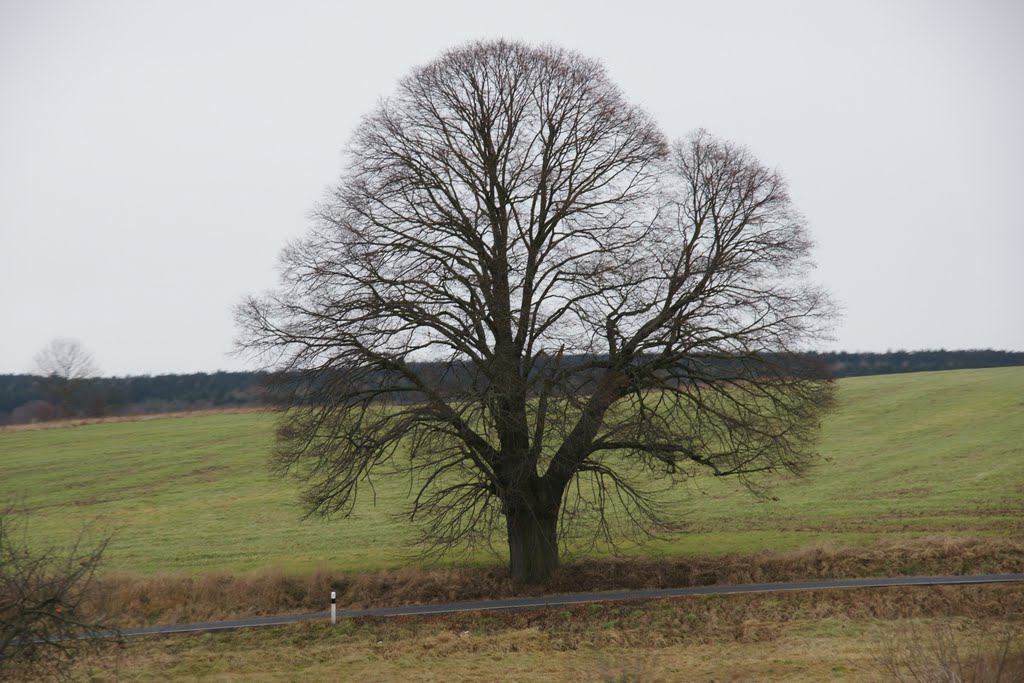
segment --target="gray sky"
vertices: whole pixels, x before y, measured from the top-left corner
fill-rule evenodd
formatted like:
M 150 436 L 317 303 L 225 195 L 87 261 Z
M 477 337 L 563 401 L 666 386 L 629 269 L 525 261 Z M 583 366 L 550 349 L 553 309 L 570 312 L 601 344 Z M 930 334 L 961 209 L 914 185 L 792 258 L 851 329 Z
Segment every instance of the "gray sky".
M 230 309 L 243 296 L 275 285 L 277 254 L 288 240 L 305 232 L 308 212 L 341 170 L 341 150 L 358 121 L 408 70 L 469 39 L 496 37 L 558 43 L 604 61 L 614 81 L 655 117 L 668 137 L 681 137 L 698 126 L 751 147 L 764 163 L 782 168 L 817 240 L 818 276 L 846 309 L 832 349 L 861 350 L 986 347 L 1024 350 L 1024 77 L 1024 2 L 1000 2 L 555 2 L 188 2 L 0 0 L 0 372 L 31 372 L 34 354 L 55 336 L 79 337 L 106 375 L 243 369 L 243 361 L 228 355 L 235 333 Z

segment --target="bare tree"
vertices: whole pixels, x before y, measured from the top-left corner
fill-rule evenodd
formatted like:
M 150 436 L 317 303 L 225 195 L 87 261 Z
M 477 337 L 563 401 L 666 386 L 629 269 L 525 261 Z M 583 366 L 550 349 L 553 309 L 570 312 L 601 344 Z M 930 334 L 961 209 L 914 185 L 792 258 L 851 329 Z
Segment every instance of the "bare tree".
M 25 674 L 42 673 L 52 674 L 57 668 L 52 665 L 73 659 L 85 642 L 80 637 L 109 633 L 91 617 L 82 613 L 82 605 L 91 590 L 93 576 L 101 560 L 109 539 L 104 539 L 94 544 L 87 543 L 83 533 L 66 549 L 32 547 L 28 542 L 26 518 L 16 513 L 11 506 L 0 510 L 0 678 L 5 672 Z
M 59 417 L 66 417 L 70 412 L 74 397 L 84 380 L 94 376 L 97 372 L 94 358 L 77 339 L 65 338 L 54 338 L 35 357 L 36 370 L 43 376 L 42 387 L 58 405 Z
M 824 333 L 834 309 L 826 296 L 806 280 L 810 242 L 779 174 L 762 166 L 748 151 L 701 132 L 670 146 L 649 116 L 626 100 L 600 64 L 563 49 L 486 41 L 456 49 L 412 73 L 359 125 L 351 145 L 346 172 L 318 209 L 310 236 L 285 250 L 282 289 L 244 302 L 237 311 L 244 349 L 262 356 L 288 380 L 288 411 L 279 428 L 276 465 L 301 477 L 309 514 L 350 513 L 360 487 L 378 470 L 411 469 L 419 486 L 410 510 L 436 548 L 487 540 L 504 526 L 515 579 L 543 581 L 559 564 L 559 537 L 583 519 L 611 541 L 620 526 L 654 530 L 661 521 L 649 484 L 681 482 L 703 468 L 721 477 L 784 470 L 799 473 L 809 461 L 820 415 L 830 405 L 832 386 L 798 351 Z

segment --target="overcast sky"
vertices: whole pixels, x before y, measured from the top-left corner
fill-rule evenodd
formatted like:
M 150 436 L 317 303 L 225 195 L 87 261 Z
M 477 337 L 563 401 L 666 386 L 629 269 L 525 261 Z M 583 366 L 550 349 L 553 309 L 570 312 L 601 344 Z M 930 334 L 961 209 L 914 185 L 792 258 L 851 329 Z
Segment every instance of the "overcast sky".
M 275 285 L 277 252 L 306 229 L 308 212 L 341 170 L 341 151 L 358 121 L 410 69 L 467 40 L 492 37 L 556 43 L 602 60 L 628 97 L 645 107 L 673 139 L 699 127 L 749 146 L 763 162 L 783 170 L 816 238 L 817 277 L 846 309 L 832 348 L 847 350 L 974 348 L 1024 349 L 1024 2 L 640 2 L 252 2 L 0 0 L 0 372 L 30 372 L 34 354 L 55 336 L 78 337 L 107 375 L 244 369 L 244 360 L 229 355 L 235 334 L 231 310 L 241 297 Z

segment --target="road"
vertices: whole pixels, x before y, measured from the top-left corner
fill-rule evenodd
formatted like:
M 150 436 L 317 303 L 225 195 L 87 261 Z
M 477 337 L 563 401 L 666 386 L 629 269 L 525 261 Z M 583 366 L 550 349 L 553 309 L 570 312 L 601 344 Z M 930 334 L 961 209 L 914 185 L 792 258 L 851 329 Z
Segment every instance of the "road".
M 867 588 L 1004 583 L 1024 581 L 1024 573 L 966 576 L 936 576 L 850 579 L 738 585 L 600 592 L 461 602 L 442 604 L 376 608 L 340 611 L 336 614 L 339 619 L 367 617 L 423 616 L 487 610 L 521 610 L 600 602 L 643 600 L 701 595 L 714 595 L 851 588 Z M 303 622 L 330 620 L 329 611 L 321 612 L 185 624 L 161 625 L 139 628 L 125 629 L 105 635 L 129 637 L 153 635 L 210 632 L 279 625 Z

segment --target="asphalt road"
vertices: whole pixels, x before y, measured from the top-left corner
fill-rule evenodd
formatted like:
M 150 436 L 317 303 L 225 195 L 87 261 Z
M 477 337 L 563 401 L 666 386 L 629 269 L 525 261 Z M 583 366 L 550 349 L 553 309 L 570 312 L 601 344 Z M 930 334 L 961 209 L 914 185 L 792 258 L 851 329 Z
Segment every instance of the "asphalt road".
M 521 610 L 600 602 L 641 600 L 690 596 L 848 588 L 868 588 L 1002 583 L 1024 581 L 1024 573 L 965 576 L 938 576 L 850 579 L 722 586 L 708 586 L 629 591 L 613 591 L 438 604 L 337 611 L 337 618 L 419 616 L 486 610 Z M 327 621 L 330 617 L 329 611 L 323 612 L 184 624 L 161 625 L 110 632 L 107 636 L 138 636 L 221 631 L 313 621 Z

